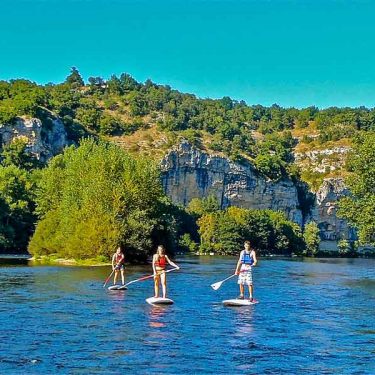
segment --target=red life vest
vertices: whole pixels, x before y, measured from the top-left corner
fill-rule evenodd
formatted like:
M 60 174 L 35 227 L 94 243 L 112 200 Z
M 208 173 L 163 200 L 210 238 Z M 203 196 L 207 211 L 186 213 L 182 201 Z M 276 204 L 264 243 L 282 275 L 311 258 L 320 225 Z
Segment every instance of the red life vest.
M 167 263 L 165 255 L 161 257 L 159 255 L 158 259 L 155 262 L 155 266 L 158 267 L 165 269 L 163 268 L 165 268 Z
M 121 254 L 116 254 L 116 263 L 117 265 L 121 265 L 124 261 L 124 256 L 121 252 Z

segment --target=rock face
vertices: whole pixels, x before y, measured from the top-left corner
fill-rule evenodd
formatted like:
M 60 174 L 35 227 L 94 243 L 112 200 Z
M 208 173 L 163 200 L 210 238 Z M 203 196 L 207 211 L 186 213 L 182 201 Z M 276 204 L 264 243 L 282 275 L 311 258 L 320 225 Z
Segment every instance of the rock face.
M 294 155 L 296 163 L 303 169 L 309 169 L 314 172 L 324 173 L 330 171 L 341 170 L 345 163 L 347 154 L 352 149 L 349 147 L 335 147 L 331 149 L 313 150 L 302 153 L 295 152 Z
M 56 154 L 61 153 L 63 149 L 68 143 L 67 133 L 61 120 L 53 117 L 48 120 L 50 120 L 48 126 L 43 126 L 42 121 L 36 118 L 28 119 L 19 118 L 14 125 L 0 125 L 0 146 L 11 143 L 14 139 L 21 138 L 25 139 L 27 142 L 27 150 L 34 155 L 40 160 L 44 162 Z
M 285 212 L 288 218 L 302 226 L 310 221 L 316 222 L 320 230 L 321 243 L 319 248 L 323 251 L 338 251 L 337 242 L 342 239 L 353 241 L 357 239 L 355 230 L 349 227 L 346 221 L 337 217 L 336 213 L 338 200 L 349 193 L 342 179 L 326 179 L 316 194 L 314 204 L 309 215 L 303 217 L 295 184 L 291 180 L 287 179 L 275 182 L 270 181 L 259 175 L 251 164 L 244 165 L 232 162 L 228 159 L 220 156 L 210 155 L 194 148 L 188 142 L 183 142 L 175 149 L 169 152 L 161 162 L 163 172 L 162 181 L 166 194 L 176 203 L 186 205 L 194 198 L 201 198 L 210 195 L 216 196 L 222 208 L 234 205 L 240 207 L 256 209 L 270 209 Z
M 350 193 L 344 183 L 343 179 L 337 178 L 328 178 L 330 179 L 325 179 L 322 185 L 316 193 L 315 203 L 311 212 L 311 216 L 310 220 L 316 222 L 320 230 L 321 241 L 320 248 L 323 251 L 337 251 L 337 241 L 342 240 L 355 241 L 357 238 L 355 230 L 349 227 L 346 221 L 337 217 L 336 213 L 338 200 L 343 197 L 349 195 Z
M 226 158 L 208 154 L 194 148 L 188 142 L 182 142 L 178 147 L 168 153 L 161 163 L 162 171 L 162 182 L 166 193 L 176 203 L 187 205 L 194 198 L 201 198 L 210 195 L 216 196 L 222 208 L 234 205 L 241 207 L 255 209 L 266 209 L 279 210 L 285 212 L 288 218 L 302 226 L 303 222 L 302 212 L 299 207 L 297 188 L 291 180 L 287 179 L 276 182 L 270 181 L 259 175 L 250 164 L 244 165 L 232 162 Z

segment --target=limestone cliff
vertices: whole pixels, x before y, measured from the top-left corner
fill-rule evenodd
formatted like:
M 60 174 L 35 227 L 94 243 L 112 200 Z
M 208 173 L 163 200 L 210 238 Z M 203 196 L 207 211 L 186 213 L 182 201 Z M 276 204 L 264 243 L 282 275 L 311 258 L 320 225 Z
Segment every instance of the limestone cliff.
M 324 251 L 337 251 L 337 241 L 344 239 L 345 240 L 353 241 L 357 239 L 356 233 L 354 229 L 349 227 L 346 221 L 340 218 L 336 215 L 337 203 L 341 197 L 348 195 L 349 191 L 344 183 L 343 179 L 337 178 L 330 178 L 325 180 L 317 192 L 315 198 L 315 203 L 312 209 L 310 220 L 316 222 L 320 230 L 321 241 L 320 245 L 320 249 Z
M 43 162 L 55 155 L 62 152 L 63 148 L 68 144 L 67 134 L 64 126 L 61 120 L 55 117 L 50 117 L 48 120 L 48 125 L 44 125 L 40 119 L 34 118 L 30 119 L 18 118 L 14 124 L 10 125 L 4 125 L 0 124 L 0 147 L 5 144 L 9 144 L 13 140 L 17 138 L 24 138 L 27 142 L 27 150 Z
M 222 208 L 233 205 L 246 208 L 279 210 L 285 212 L 288 218 L 302 226 L 303 222 L 302 212 L 299 207 L 297 188 L 290 179 L 285 179 L 275 182 L 269 180 L 258 174 L 250 163 L 242 164 L 235 163 L 226 158 L 208 154 L 194 148 L 188 142 L 182 142 L 177 148 L 169 152 L 161 162 L 161 166 L 163 171 L 162 180 L 165 192 L 171 197 L 174 202 L 186 205 L 194 198 L 200 198 L 210 195 L 216 196 Z
M 296 186 L 291 179 L 285 179 L 275 182 L 268 180 L 259 174 L 250 163 L 244 164 L 235 163 L 224 157 L 206 153 L 194 148 L 187 142 L 183 142 L 165 156 L 161 163 L 162 171 L 162 181 L 165 192 L 176 203 L 186 205 L 194 198 L 200 198 L 210 195 L 216 196 L 222 208 L 233 205 L 253 209 L 270 209 L 285 212 L 288 218 L 297 223 L 302 227 L 306 222 L 313 221 L 317 223 L 320 230 L 321 243 L 320 247 L 322 251 L 337 251 L 337 241 L 344 239 L 351 241 L 356 240 L 356 231 L 349 227 L 346 221 L 337 217 L 336 212 L 338 200 L 349 193 L 342 179 L 327 178 L 315 195 L 315 201 L 308 215 L 303 218 Z

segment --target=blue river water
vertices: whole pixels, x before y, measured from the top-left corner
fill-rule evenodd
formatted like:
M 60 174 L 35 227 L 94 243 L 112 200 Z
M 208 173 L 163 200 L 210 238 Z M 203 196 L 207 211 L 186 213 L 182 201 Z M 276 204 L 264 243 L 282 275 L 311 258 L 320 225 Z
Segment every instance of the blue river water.
M 132 284 L 126 292 L 110 292 L 101 287 L 109 271 L 109 267 L 4 266 L 0 266 L 0 374 L 183 374 L 375 374 L 375 259 L 261 259 L 254 271 L 255 297 L 261 302 L 256 305 L 238 308 L 224 307 L 220 301 L 238 296 L 238 289 L 235 278 L 228 281 L 216 292 L 209 285 L 228 276 L 234 271 L 236 258 L 189 257 L 176 259 L 182 270 L 168 274 L 168 291 L 175 304 L 164 308 L 151 307 L 144 299 L 153 295 L 152 280 Z M 150 273 L 150 267 L 127 267 L 127 281 Z

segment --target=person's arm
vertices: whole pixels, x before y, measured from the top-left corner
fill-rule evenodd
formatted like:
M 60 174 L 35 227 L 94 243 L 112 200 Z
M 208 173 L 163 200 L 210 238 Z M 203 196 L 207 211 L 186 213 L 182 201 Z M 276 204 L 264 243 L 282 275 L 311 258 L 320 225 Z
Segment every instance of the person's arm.
M 256 266 L 257 262 L 257 259 L 255 251 L 254 250 L 252 251 L 253 255 L 252 253 L 253 259 L 254 261 L 252 266 Z
M 112 268 L 114 271 L 115 267 L 115 253 L 112 258 Z
M 152 263 L 153 273 L 155 277 L 157 273 L 156 270 L 155 266 L 156 256 L 158 255 L 154 254 L 156 255 L 153 255 Z
M 243 252 L 244 251 L 241 251 L 236 267 L 235 274 L 238 275 L 240 271 L 241 264 L 241 260 Z
M 169 259 L 167 255 L 165 255 L 167 262 L 172 266 L 178 269 L 180 269 L 180 267 L 178 266 L 173 262 Z

